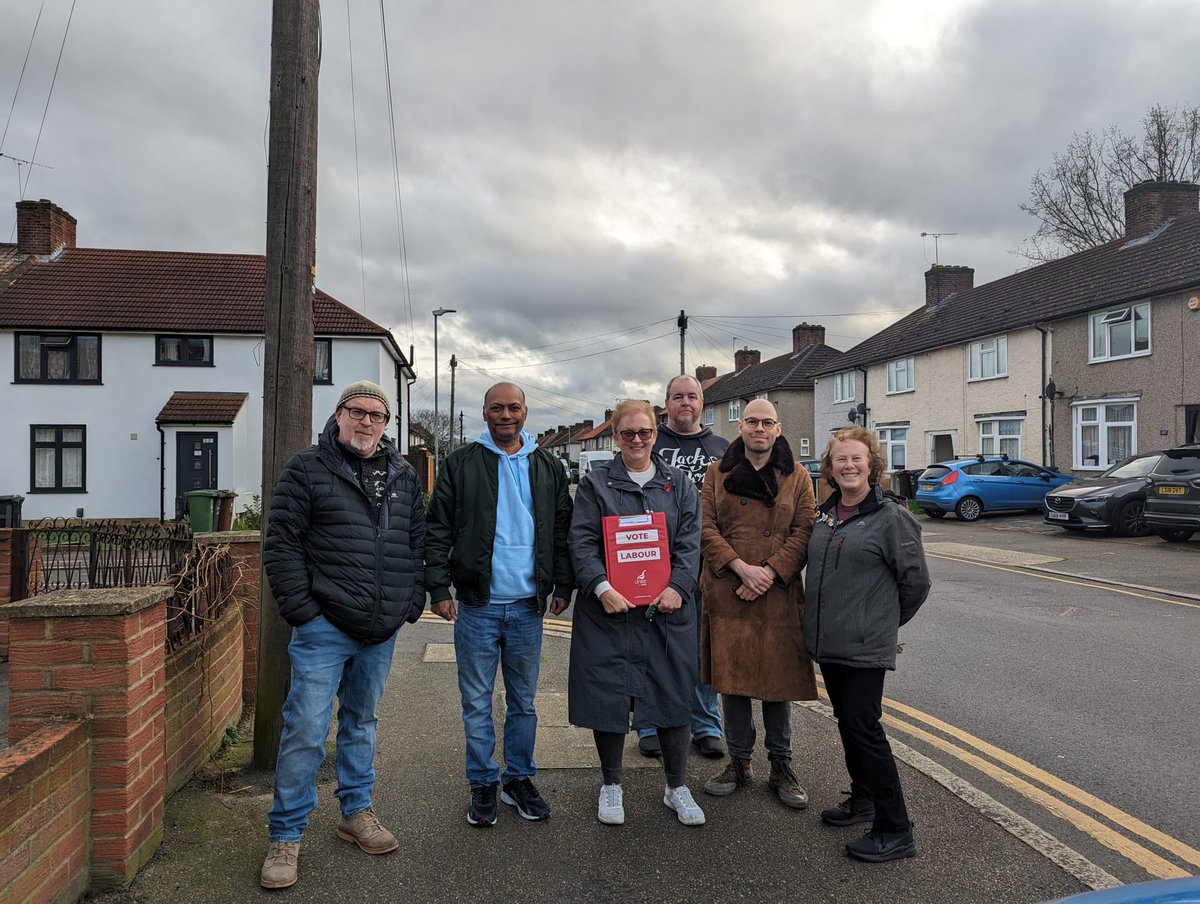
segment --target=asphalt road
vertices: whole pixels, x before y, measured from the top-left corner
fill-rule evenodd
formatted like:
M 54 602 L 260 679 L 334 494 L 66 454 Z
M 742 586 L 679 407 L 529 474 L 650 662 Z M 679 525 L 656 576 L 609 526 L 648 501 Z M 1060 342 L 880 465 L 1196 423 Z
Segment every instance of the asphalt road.
M 1123 815 L 1100 822 L 1158 855 L 1164 852 L 1131 829 L 1137 819 L 1192 848 L 1200 848 L 1200 731 L 1200 655 L 1200 597 L 1135 589 L 1165 585 L 1179 594 L 1200 593 L 1200 543 L 1166 544 L 1156 538 L 1132 540 L 1069 534 L 1029 516 L 987 518 L 975 525 L 923 519 L 936 591 L 918 617 L 901 632 L 905 650 L 885 691 L 886 696 L 967 732 L 1120 810 Z M 940 749 L 899 732 L 902 739 L 939 760 L 1126 882 L 1149 879 L 1146 863 L 1136 863 L 1078 826 L 1087 820 L 1050 812 L 1063 801 L 1091 819 L 1098 813 L 1083 794 L 1057 791 L 1051 804 L 1009 786 Z M 1070 576 L 1104 574 L 1109 582 L 1103 585 Z M 1192 873 L 1200 872 L 1200 864 L 1165 858 Z

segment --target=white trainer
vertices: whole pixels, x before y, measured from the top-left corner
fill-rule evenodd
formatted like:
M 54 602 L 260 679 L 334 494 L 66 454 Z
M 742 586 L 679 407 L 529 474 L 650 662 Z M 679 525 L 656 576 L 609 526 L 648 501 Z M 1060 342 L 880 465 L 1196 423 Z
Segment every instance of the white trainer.
M 623 791 L 620 784 L 604 784 L 600 791 L 598 807 L 598 818 L 601 823 L 611 825 L 622 825 L 625 821 L 625 813 L 623 805 Z
M 678 788 L 666 788 L 663 800 L 664 805 L 673 809 L 681 823 L 688 826 L 699 826 L 705 823 L 705 815 L 703 811 L 695 801 L 689 789 L 685 785 Z

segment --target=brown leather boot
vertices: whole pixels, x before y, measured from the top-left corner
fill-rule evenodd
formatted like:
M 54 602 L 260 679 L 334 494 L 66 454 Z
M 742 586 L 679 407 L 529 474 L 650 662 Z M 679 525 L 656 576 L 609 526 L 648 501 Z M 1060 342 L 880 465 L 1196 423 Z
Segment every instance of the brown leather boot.
M 753 778 L 753 773 L 750 761 L 732 757 L 723 770 L 704 784 L 703 789 L 706 793 L 716 796 L 726 796 L 749 784 Z
M 769 787 L 774 790 L 784 805 L 796 809 L 805 809 L 808 805 L 808 796 L 805 790 L 800 786 L 797 778 L 792 770 L 788 759 L 771 757 L 771 770 L 768 782 Z

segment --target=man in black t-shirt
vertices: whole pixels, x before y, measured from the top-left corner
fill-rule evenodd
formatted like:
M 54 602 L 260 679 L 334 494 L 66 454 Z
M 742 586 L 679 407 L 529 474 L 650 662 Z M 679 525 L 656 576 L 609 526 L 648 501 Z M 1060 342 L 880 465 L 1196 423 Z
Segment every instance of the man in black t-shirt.
M 699 489 L 710 463 L 720 459 L 730 442 L 700 424 L 704 406 L 702 386 L 694 377 L 682 373 L 668 381 L 665 395 L 666 423 L 659 425 L 654 451 L 665 459 L 667 463 L 687 473 Z M 693 744 L 702 755 L 715 759 L 726 755 L 717 696 L 709 685 L 698 684 L 693 697 L 691 725 Z M 639 730 L 639 751 L 646 756 L 656 757 L 661 755 L 661 749 L 654 729 Z M 698 608 L 701 602 L 698 594 L 696 600 Z

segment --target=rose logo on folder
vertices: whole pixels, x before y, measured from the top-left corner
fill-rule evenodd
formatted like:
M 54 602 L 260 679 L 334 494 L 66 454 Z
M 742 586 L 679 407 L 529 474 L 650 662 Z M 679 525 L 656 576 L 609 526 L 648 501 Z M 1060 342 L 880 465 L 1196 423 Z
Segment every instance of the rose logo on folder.
M 649 606 L 669 584 L 671 569 L 665 516 L 661 511 L 639 515 L 605 516 L 603 522 L 607 577 L 612 586 L 634 606 Z

